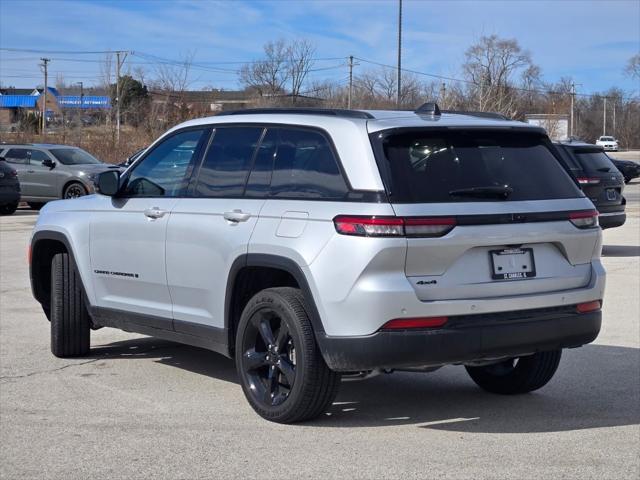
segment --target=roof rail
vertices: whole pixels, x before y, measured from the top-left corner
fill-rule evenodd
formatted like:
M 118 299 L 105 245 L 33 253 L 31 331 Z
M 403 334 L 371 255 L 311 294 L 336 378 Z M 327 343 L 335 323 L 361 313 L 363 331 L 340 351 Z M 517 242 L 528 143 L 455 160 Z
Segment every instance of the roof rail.
M 460 110 L 442 110 L 443 113 L 464 115 L 500 120 L 512 120 L 505 115 L 495 112 L 468 111 Z
M 224 111 L 217 114 L 217 116 L 238 115 L 265 114 L 291 114 L 314 115 L 321 115 L 341 117 L 365 119 L 371 119 L 376 118 L 368 112 L 355 110 L 341 109 L 309 108 L 250 108 L 240 110 Z

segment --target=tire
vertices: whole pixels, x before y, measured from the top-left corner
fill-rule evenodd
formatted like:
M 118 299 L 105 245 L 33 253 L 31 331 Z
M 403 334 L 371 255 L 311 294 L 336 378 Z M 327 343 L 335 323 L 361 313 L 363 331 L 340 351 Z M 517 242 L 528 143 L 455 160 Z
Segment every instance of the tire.
M 331 405 L 338 391 L 341 376 L 327 367 L 317 345 L 303 295 L 298 289 L 287 287 L 265 289 L 254 296 L 247 304 L 241 316 L 237 331 L 235 349 L 236 367 L 245 396 L 254 410 L 264 419 L 279 423 L 294 423 L 318 417 Z
M 539 389 L 548 383 L 554 375 L 558 367 L 561 356 L 561 350 L 543 352 L 528 356 L 510 359 L 496 364 L 478 367 L 466 366 L 467 372 L 476 384 L 488 392 L 507 395 L 527 393 Z
M 34 210 L 38 210 L 39 211 L 45 204 L 46 203 L 40 202 L 27 202 L 30 208 Z
M 80 278 L 72 262 L 68 253 L 58 253 L 52 258 L 51 281 L 51 305 L 50 309 L 51 331 L 51 350 L 54 356 L 62 358 L 87 355 L 90 348 L 90 320 L 84 299 Z
M 76 198 L 87 195 L 87 189 L 81 183 L 77 182 L 73 182 L 65 187 L 63 194 L 63 199 L 69 199 Z
M 0 215 L 12 215 L 17 210 L 19 203 L 20 202 L 16 202 L 12 203 L 6 204 L 0 206 Z

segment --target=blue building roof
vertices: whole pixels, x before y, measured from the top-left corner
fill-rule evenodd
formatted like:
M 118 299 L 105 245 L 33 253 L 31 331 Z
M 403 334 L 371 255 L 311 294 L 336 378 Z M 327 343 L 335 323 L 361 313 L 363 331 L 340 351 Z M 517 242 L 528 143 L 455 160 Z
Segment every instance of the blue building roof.
M 35 108 L 38 96 L 28 95 L 0 95 L 0 108 Z
M 81 103 L 81 97 L 77 94 L 72 96 L 58 96 L 57 99 L 58 105 L 62 108 L 71 108 L 94 109 L 107 109 L 111 108 L 111 100 L 109 96 L 84 96 Z

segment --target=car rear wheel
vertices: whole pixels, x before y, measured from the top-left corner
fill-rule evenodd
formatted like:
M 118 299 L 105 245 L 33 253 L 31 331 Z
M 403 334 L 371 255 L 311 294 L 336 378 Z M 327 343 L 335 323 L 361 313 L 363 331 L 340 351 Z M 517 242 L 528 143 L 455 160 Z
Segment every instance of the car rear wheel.
M 34 210 L 39 210 L 43 207 L 45 203 L 41 202 L 27 202 L 30 208 Z
M 90 348 L 90 320 L 84 299 L 80 278 L 74 266 L 68 253 L 58 253 L 52 258 L 51 281 L 51 306 L 50 310 L 51 332 L 51 351 L 57 357 L 69 357 L 86 355 Z
M 490 392 L 500 394 L 521 394 L 536 390 L 547 384 L 555 374 L 561 357 L 561 350 L 543 352 L 528 356 L 510 359 L 486 366 L 466 366 L 467 371 L 475 383 L 483 389 Z
M 17 210 L 19 203 L 20 202 L 16 202 L 12 203 L 6 204 L 0 206 L 0 215 L 12 215 Z
M 66 187 L 63 196 L 64 199 L 69 199 L 76 198 L 87 195 L 87 190 L 82 184 L 77 182 L 73 182 Z
M 265 419 L 280 423 L 292 423 L 311 419 L 320 415 L 330 406 L 338 391 L 341 375 L 330 370 L 324 361 L 316 343 L 304 298 L 299 289 L 284 287 L 266 289 L 255 295 L 245 307 L 238 326 L 236 342 L 236 365 L 245 396 L 255 411 Z

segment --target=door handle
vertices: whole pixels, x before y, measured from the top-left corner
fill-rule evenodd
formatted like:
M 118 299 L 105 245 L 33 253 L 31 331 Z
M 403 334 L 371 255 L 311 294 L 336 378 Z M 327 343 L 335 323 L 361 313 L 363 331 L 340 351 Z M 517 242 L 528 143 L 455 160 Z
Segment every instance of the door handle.
M 236 209 L 228 212 L 224 212 L 223 216 L 227 220 L 234 223 L 243 222 L 247 221 L 251 216 L 250 213 L 243 212 L 240 210 Z
M 162 217 L 169 212 L 166 210 L 161 209 L 157 207 L 152 207 L 145 210 L 144 211 L 144 215 L 149 218 L 152 219 L 157 219 Z

